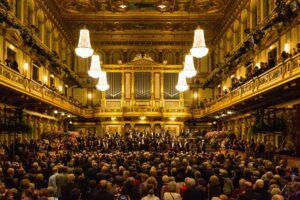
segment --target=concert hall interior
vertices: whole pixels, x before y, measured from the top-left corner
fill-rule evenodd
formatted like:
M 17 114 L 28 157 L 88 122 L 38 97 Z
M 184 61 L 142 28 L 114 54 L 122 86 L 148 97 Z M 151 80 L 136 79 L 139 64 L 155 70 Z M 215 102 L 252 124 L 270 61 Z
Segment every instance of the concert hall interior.
M 300 200 L 300 121 L 300 0 L 0 0 L 0 200 L 41 200 L 45 199 L 62 200 L 195 200 Z

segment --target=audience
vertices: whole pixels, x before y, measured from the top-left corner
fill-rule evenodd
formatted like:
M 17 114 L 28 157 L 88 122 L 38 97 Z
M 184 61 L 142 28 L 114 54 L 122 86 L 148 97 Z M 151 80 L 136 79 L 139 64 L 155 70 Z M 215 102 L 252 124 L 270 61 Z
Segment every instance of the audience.
M 22 149 L 12 157 L 9 148 L 5 148 L 3 157 L 0 161 L 0 199 L 11 199 L 18 200 L 33 199 L 90 200 L 178 200 L 210 200 L 214 199 L 229 200 L 298 200 L 300 196 L 300 180 L 298 168 L 288 166 L 284 160 L 269 160 L 262 158 L 260 154 L 244 157 L 238 154 L 230 154 L 225 151 L 206 152 L 199 148 L 185 148 L 186 138 L 182 139 L 172 136 L 168 133 L 157 134 L 142 132 L 128 132 L 122 136 L 118 134 L 106 135 L 102 137 L 90 136 L 65 139 L 60 139 L 54 143 L 61 147 L 57 149 L 51 147 L 41 140 L 29 141 L 16 141 L 16 149 Z M 250 143 L 229 140 L 222 144 L 223 148 L 234 148 L 245 145 L 244 150 L 250 147 Z M 188 144 L 198 141 L 192 139 Z

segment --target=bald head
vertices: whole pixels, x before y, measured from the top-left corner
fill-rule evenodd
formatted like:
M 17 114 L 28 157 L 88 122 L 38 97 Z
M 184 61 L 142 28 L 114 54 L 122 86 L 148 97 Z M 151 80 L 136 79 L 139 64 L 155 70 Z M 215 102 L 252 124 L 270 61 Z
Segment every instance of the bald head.
M 284 200 L 284 197 L 281 195 L 277 195 L 279 194 L 275 195 L 272 197 L 272 200 Z

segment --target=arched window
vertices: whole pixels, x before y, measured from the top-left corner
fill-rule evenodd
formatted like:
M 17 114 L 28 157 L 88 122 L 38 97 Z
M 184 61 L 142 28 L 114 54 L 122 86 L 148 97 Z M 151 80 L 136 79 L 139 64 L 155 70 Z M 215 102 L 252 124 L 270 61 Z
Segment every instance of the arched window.
M 167 51 L 164 55 L 164 60 L 166 60 L 168 64 L 174 64 L 174 57 L 173 53 L 168 51 L 168 53 Z
M 117 51 L 116 51 L 112 53 L 112 61 L 111 59 L 112 64 L 118 64 L 119 60 L 123 61 L 122 60 L 122 56 L 121 52 Z

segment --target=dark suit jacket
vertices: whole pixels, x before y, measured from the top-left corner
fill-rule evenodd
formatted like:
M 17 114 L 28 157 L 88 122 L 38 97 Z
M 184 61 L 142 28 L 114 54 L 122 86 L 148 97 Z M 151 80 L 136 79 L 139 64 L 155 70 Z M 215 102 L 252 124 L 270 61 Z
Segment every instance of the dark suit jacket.
M 114 200 L 114 195 L 112 193 L 105 191 L 96 191 L 87 199 L 90 200 Z
M 61 200 L 70 200 L 71 198 L 71 191 L 75 188 L 79 188 L 76 184 L 72 183 L 68 183 L 67 185 L 62 186 L 61 191 Z
M 260 199 L 260 197 L 258 193 L 257 193 L 253 190 L 249 190 L 244 193 L 241 193 L 240 196 L 239 194 L 237 200 L 262 200 L 264 199 Z
M 184 193 L 183 196 L 183 200 L 205 200 L 205 194 L 203 189 L 199 186 L 195 186 L 195 187 L 188 188 Z

